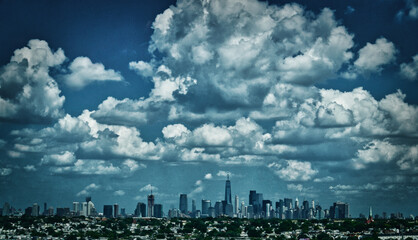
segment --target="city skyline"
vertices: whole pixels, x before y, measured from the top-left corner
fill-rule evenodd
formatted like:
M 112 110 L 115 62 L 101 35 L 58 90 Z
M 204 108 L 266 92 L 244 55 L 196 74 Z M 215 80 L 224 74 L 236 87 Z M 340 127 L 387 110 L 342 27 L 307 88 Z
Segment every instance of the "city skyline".
M 418 36 L 418 3 L 414 0 L 387 1 L 299 0 L 188 0 L 98 1 L 90 0 L 73 2 L 38 0 L 0 1 L 0 28 L 2 36 L 0 45 L 0 203 L 8 202 L 20 208 L 37 203 L 55 207 L 66 206 L 92 195 L 96 206 L 119 204 L 131 213 L 135 210 L 137 202 L 163 204 L 163 211 L 180 206 L 179 192 L 187 195 L 189 209 L 193 198 L 198 209 L 202 199 L 225 201 L 229 212 L 234 209 L 235 195 L 246 202 L 250 190 L 255 190 L 252 200 L 288 198 L 311 201 L 327 207 L 338 201 L 350 203 L 350 213 L 354 216 L 367 213 L 370 205 L 377 212 L 401 212 L 407 215 L 418 214 L 416 202 L 418 195 Z M 233 187 L 224 182 L 229 176 Z
M 147 203 L 138 202 L 133 212 L 127 212 L 125 207 L 119 209 L 119 204 L 115 203 L 112 205 L 104 204 L 102 212 L 98 211 L 93 202 L 91 196 L 87 196 L 84 202 L 72 202 L 72 208 L 62 207 L 57 207 L 55 210 L 53 206 L 47 208 L 47 202 L 44 202 L 43 212 L 38 203 L 33 203 L 32 207 L 17 209 L 6 201 L 0 211 L 0 215 L 4 216 L 21 214 L 33 216 L 77 216 L 96 217 L 100 216 L 108 218 L 129 217 L 154 218 L 179 218 L 177 217 L 197 218 L 218 217 L 225 216 L 237 218 L 258 219 L 269 219 L 273 218 L 282 219 L 337 219 L 360 218 L 366 218 L 368 224 L 375 218 L 390 219 L 388 218 L 403 219 L 405 215 L 401 212 L 389 213 L 383 210 L 382 215 L 372 213 L 372 206 L 369 206 L 369 211 L 368 215 L 361 213 L 357 216 L 352 216 L 349 211 L 350 204 L 338 201 L 333 203 L 329 208 L 324 208 L 314 200 L 310 202 L 304 199 L 300 205 L 298 199 L 287 198 L 272 200 L 263 198 L 263 193 L 258 193 L 254 190 L 249 190 L 248 200 L 247 205 L 244 200 L 239 201 L 239 196 L 235 194 L 235 201 L 233 206 L 231 200 L 231 182 L 228 174 L 225 183 L 225 196 L 224 200 L 215 200 L 213 206 L 211 200 L 205 199 L 201 199 L 201 208 L 197 210 L 195 199 L 191 199 L 192 207 L 189 212 L 187 194 L 179 194 L 179 208 L 172 207 L 165 212 L 162 204 L 155 203 L 155 199 L 152 193 L 152 187 L 150 187 L 150 193 L 147 197 Z M 406 218 L 415 216 L 411 214 L 405 214 Z

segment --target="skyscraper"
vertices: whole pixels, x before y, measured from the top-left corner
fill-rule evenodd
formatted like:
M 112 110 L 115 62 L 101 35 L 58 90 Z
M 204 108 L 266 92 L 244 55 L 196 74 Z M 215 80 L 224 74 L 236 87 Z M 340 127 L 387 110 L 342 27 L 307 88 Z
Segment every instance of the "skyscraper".
M 119 206 L 116 202 L 114 205 L 114 210 L 113 208 L 114 212 L 113 216 L 116 218 L 119 216 Z
M 196 211 L 196 203 L 194 199 L 192 199 L 192 211 L 193 217 L 195 215 Z
M 141 202 L 139 202 L 138 201 L 137 206 L 135 210 L 135 216 L 140 217 L 144 217 L 148 216 L 146 214 L 146 204 Z
M 235 212 L 234 210 L 235 214 L 237 214 L 239 213 L 239 198 L 236 194 L 235 197 Z
M 111 205 L 104 205 L 103 209 L 103 213 L 104 217 L 108 218 L 112 218 L 113 206 Z
M 209 212 L 208 211 L 211 206 L 211 201 L 209 200 L 202 200 L 202 215 L 205 214 L 209 214 Z
M 162 218 L 163 216 L 163 208 L 162 204 L 155 204 L 154 207 L 154 217 L 158 218 Z
M 2 212 L 2 216 L 7 216 L 11 214 L 11 208 L 9 203 L 5 202 L 3 206 Z
M 330 215 L 329 217 L 333 219 L 341 219 L 348 218 L 349 216 L 349 206 L 347 203 L 341 202 L 336 202 L 330 207 L 329 214 Z
M 34 203 L 32 207 L 32 213 L 31 215 L 36 217 L 39 216 L 40 207 L 39 206 L 37 203 Z
M 257 195 L 255 190 L 250 190 L 249 199 L 249 205 L 252 205 L 254 207 L 256 205 L 257 199 Z
M 78 216 L 80 213 L 80 203 L 78 202 L 73 202 L 73 211 L 76 216 Z
M 147 216 L 150 217 L 154 217 L 154 194 L 153 196 L 152 191 L 151 189 L 151 193 L 152 194 L 148 195 L 148 209 Z
M 179 207 L 180 211 L 184 214 L 187 214 L 188 209 L 187 200 L 187 194 L 180 194 L 180 198 Z
M 292 207 L 292 199 L 286 198 L 284 198 L 284 207 L 285 207 L 289 209 L 293 208 Z
M 226 204 L 232 204 L 231 189 L 231 183 L 229 179 L 229 175 L 228 173 L 225 187 L 225 198 Z
M 45 215 L 46 217 L 47 213 L 47 204 L 48 203 L 44 202 L 44 208 L 43 215 Z

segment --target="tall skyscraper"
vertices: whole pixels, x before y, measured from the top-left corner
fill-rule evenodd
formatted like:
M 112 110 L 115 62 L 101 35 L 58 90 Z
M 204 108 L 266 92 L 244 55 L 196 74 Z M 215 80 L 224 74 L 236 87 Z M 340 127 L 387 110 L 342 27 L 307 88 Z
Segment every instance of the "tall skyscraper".
M 256 204 L 255 213 L 260 215 L 263 210 L 262 211 L 263 195 L 262 193 L 257 193 L 256 196 L 257 199 Z
M 32 213 L 31 215 L 35 217 L 39 216 L 40 207 L 39 206 L 37 203 L 34 203 L 32 207 Z
M 7 216 L 11 214 L 11 208 L 9 203 L 5 202 L 3 206 L 2 212 L 2 216 Z
M 76 216 L 78 216 L 80 213 L 80 203 L 78 202 L 73 202 L 73 211 Z
M 284 198 L 284 207 L 285 207 L 289 209 L 293 208 L 292 207 L 292 199 L 286 198 Z
M 249 199 L 249 205 L 255 206 L 255 205 L 257 201 L 257 195 L 255 190 L 250 190 Z
M 341 219 L 348 218 L 349 216 L 349 205 L 348 203 L 340 202 L 336 202 L 330 208 L 329 213 L 329 217 L 333 219 Z
M 148 216 L 146 214 L 146 204 L 141 202 L 139 202 L 138 201 L 137 206 L 135 210 L 135 216 L 140 217 L 144 217 Z
M 222 201 L 217 201 L 215 204 L 215 217 L 217 217 L 221 215 L 223 215 L 223 206 Z
M 152 191 L 151 189 L 151 193 L 152 194 L 148 195 L 148 209 L 147 216 L 150 217 L 154 217 L 154 194 L 153 196 Z
M 205 214 L 209 214 L 209 212 L 208 211 L 211 206 L 211 201 L 209 200 L 202 200 L 202 215 Z
M 108 218 L 112 218 L 113 210 L 113 206 L 111 205 L 104 205 L 103 208 L 103 213 L 104 217 Z
M 162 218 L 163 216 L 163 208 L 162 204 L 155 204 L 154 207 L 154 217 L 158 218 Z
M 235 212 L 234 210 L 235 214 L 237 214 L 239 213 L 239 198 L 236 194 L 235 197 Z
M 114 212 L 113 216 L 116 218 L 119 216 L 119 206 L 116 202 L 114 205 L 114 210 L 113 208 Z
M 47 208 L 47 204 L 48 203 L 44 202 L 44 208 L 43 215 L 47 216 L 45 215 L 47 215 L 47 210 L 48 212 Z
M 228 173 L 225 187 L 225 198 L 226 204 L 232 204 L 231 189 L 231 183 L 229 179 L 229 175 Z
M 195 215 L 196 211 L 196 203 L 194 199 L 192 199 L 192 214 Z
M 180 210 L 183 214 L 187 214 L 188 210 L 187 199 L 187 194 L 180 194 L 179 208 Z

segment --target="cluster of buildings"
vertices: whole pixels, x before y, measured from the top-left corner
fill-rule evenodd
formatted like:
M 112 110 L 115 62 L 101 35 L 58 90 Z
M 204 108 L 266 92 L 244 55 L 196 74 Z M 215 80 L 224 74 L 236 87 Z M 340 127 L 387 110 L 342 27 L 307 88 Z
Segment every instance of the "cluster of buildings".
M 120 217 L 163 218 L 163 217 L 174 218 L 182 217 L 187 218 L 203 218 L 210 217 L 214 218 L 223 216 L 252 219 L 268 219 L 272 218 L 283 219 L 343 219 L 351 217 L 349 213 L 349 204 L 342 202 L 336 202 L 328 208 L 324 209 L 313 200 L 310 202 L 306 200 L 301 202 L 297 199 L 285 198 L 275 202 L 263 198 L 263 194 L 250 189 L 248 203 L 247 206 L 244 201 L 239 202 L 239 198 L 236 194 L 233 203 L 232 199 L 231 182 L 228 175 L 225 185 L 225 198 L 221 201 L 212 202 L 206 199 L 201 200 L 201 209 L 197 209 L 195 199 L 191 200 L 191 209 L 189 209 L 187 194 L 180 194 L 179 203 L 179 208 L 170 208 L 165 216 L 162 204 L 155 204 L 155 197 L 151 192 L 147 197 L 147 203 L 138 202 L 134 211 L 132 214 L 127 214 L 125 208 L 119 208 L 119 204 L 107 205 L 103 205 L 103 212 L 99 212 L 92 201 L 91 197 L 86 197 L 85 202 L 73 202 L 72 209 L 68 208 L 57 208 L 55 215 L 53 207 L 47 207 L 47 203 L 44 204 L 42 213 L 40 206 L 36 203 L 22 211 L 14 209 L 9 203 L 5 203 L 0 211 L 1 215 L 6 216 L 13 215 L 46 216 L 66 216 L 71 217 L 75 216 L 96 217 L 116 218 Z M 392 214 L 394 218 L 401 218 L 404 216 L 397 214 Z
M 316 205 L 313 200 L 310 205 L 309 202 L 305 200 L 300 204 L 298 198 L 293 203 L 293 200 L 289 198 L 280 199 L 274 203 L 270 200 L 264 199 L 262 193 L 258 193 L 254 190 L 249 191 L 249 205 L 245 205 L 244 201 L 239 202 L 239 197 L 235 194 L 234 203 L 232 202 L 231 183 L 228 176 L 225 185 L 225 198 L 221 201 L 216 201 L 213 205 L 210 200 L 203 199 L 201 205 L 201 210 L 197 210 L 195 200 L 192 200 L 192 207 L 189 212 L 188 205 L 187 194 L 180 194 L 179 209 L 170 209 L 167 216 L 170 218 L 181 217 L 192 217 L 196 218 L 228 216 L 230 217 L 247 218 L 262 218 L 267 219 L 271 218 L 288 219 L 322 219 L 324 218 L 339 219 L 349 218 L 349 206 L 347 203 L 339 202 L 334 203 L 329 209 L 322 209 L 321 205 Z

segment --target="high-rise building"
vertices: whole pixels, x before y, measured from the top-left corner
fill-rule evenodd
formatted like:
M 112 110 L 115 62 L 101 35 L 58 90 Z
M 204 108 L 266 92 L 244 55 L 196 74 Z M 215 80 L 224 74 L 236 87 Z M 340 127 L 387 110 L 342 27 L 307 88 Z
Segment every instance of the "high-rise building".
M 2 212 L 2 216 L 7 216 L 11 214 L 11 208 L 9 203 L 5 202 L 3 206 Z
M 25 215 L 27 216 L 31 216 L 32 212 L 32 207 L 27 207 L 25 210 Z
M 163 216 L 163 208 L 162 204 L 155 204 L 154 207 L 154 217 L 158 218 L 162 218 Z
M 292 205 L 292 199 L 288 198 L 284 198 L 284 207 L 288 208 L 289 209 L 293 208 Z
M 207 213 L 208 217 L 210 217 L 215 218 L 216 216 L 216 212 L 214 207 L 209 207 L 208 210 L 208 215 Z
M 92 201 L 88 201 L 90 202 L 87 202 L 87 216 L 94 216 L 96 215 L 96 211 L 94 203 Z
M 272 204 L 271 200 L 262 200 L 262 210 L 264 214 L 264 217 L 267 217 L 267 212 L 269 215 L 270 207 Z
M 80 213 L 80 203 L 78 202 L 73 202 L 73 209 L 74 215 L 78 216 Z
M 262 193 L 257 193 L 256 196 L 257 199 L 255 208 L 255 214 L 261 215 L 262 211 L 263 195 Z
M 340 202 L 336 202 L 330 208 L 329 213 L 329 217 L 333 219 L 341 219 L 348 218 L 349 216 L 349 205 L 348 203 Z
M 103 209 L 103 213 L 104 217 L 108 218 L 112 218 L 113 216 L 113 206 L 111 205 L 104 205 Z
M 217 217 L 223 215 L 223 205 L 221 201 L 217 201 L 215 204 L 215 217 Z
M 208 211 L 211 206 L 211 201 L 209 200 L 202 200 L 202 215 L 209 214 L 209 212 Z
M 193 217 L 195 217 L 196 209 L 196 203 L 194 199 L 192 199 L 192 213 Z
M 271 217 L 270 215 L 271 211 L 270 213 L 271 209 L 270 211 L 271 206 L 271 202 L 272 201 L 268 200 L 269 202 L 266 203 L 266 205 L 265 218 L 267 218 L 267 219 Z
M 87 202 L 83 202 L 81 206 L 80 215 L 83 216 L 89 216 L 87 215 L 88 213 L 88 204 Z
M 137 206 L 135 210 L 134 215 L 138 217 L 144 217 L 148 216 L 146 214 L 146 204 L 141 202 L 139 202 L 138 201 Z
M 225 187 L 225 198 L 226 204 L 232 204 L 231 189 L 231 183 L 229 179 L 229 175 L 228 173 Z
M 127 216 L 126 215 L 126 209 L 125 208 L 121 208 L 120 216 L 121 215 L 123 217 Z
M 116 202 L 114 205 L 114 210 L 113 208 L 114 212 L 113 216 L 116 218 L 119 216 L 119 206 Z
M 44 202 L 44 208 L 43 215 L 45 215 L 46 217 L 47 213 L 47 204 L 48 203 Z
M 180 210 L 183 214 L 187 214 L 188 210 L 187 199 L 187 194 L 180 194 L 179 208 Z
M 51 205 L 48 209 L 48 211 L 47 215 L 49 216 L 53 216 L 54 214 L 54 209 Z
M 32 212 L 31 216 L 37 217 L 38 215 L 39 217 L 40 208 L 38 204 L 36 203 L 34 203 L 32 207 Z
M 239 213 L 239 198 L 236 194 L 235 197 L 235 206 L 234 213 L 237 214 Z
M 253 205 L 255 205 L 257 200 L 256 191 L 254 190 L 250 190 L 249 199 L 249 205 L 255 206 Z
M 150 195 L 148 195 L 148 209 L 147 216 L 150 217 L 154 217 L 154 195 L 152 194 L 152 190 Z
M 59 216 L 68 216 L 70 213 L 70 208 L 57 208 L 56 211 L 56 215 Z

